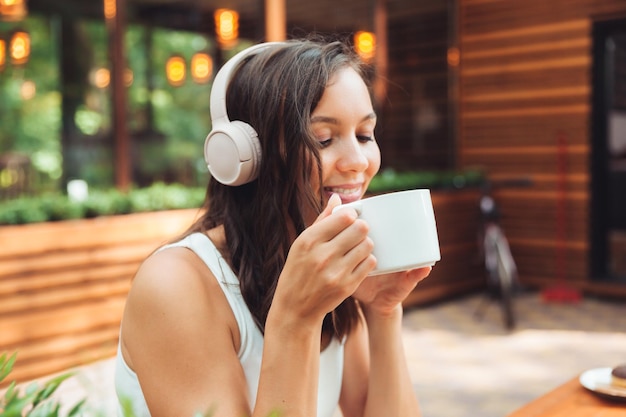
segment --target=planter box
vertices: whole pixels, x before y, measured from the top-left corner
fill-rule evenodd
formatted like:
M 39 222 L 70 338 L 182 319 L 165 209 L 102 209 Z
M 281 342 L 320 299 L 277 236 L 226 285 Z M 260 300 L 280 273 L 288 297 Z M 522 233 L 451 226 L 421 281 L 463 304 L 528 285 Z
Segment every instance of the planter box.
M 62 371 L 114 355 L 117 347 L 120 320 L 132 277 L 142 260 L 160 245 L 185 230 L 198 214 L 198 210 L 177 210 L 95 218 L 91 219 L 0 227 L 0 309 L 1 324 L 0 337 L 0 352 L 19 352 L 11 378 L 21 382 Z M 476 261 L 477 193 L 470 190 L 432 193 L 440 241 L 442 258 L 434 268 L 429 278 L 421 283 L 407 300 L 406 306 L 424 304 L 481 287 L 484 283 L 481 265 Z
M 477 235 L 480 216 L 478 208 L 478 200 L 480 195 L 477 190 L 468 189 L 466 190 L 432 191 L 432 198 L 440 243 L 441 259 L 434 267 L 429 277 L 420 283 L 404 303 L 405 307 L 427 304 L 457 295 L 474 291 L 485 286 L 485 276 L 483 266 L 479 257 L 477 242 Z
M 165 241 L 184 231 L 198 213 L 196 209 L 143 213 L 78 220 L 0 227 L 0 301 L 0 352 L 18 352 L 18 358 L 10 378 L 21 382 L 43 376 L 114 355 L 117 345 L 119 326 L 125 300 L 132 277 L 142 260 Z

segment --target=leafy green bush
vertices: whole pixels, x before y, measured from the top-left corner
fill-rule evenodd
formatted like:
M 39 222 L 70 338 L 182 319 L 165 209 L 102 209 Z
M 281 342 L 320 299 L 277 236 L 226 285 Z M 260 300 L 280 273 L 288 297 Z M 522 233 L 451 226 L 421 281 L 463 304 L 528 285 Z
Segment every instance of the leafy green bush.
M 47 194 L 35 197 L 22 197 L 10 200 L 0 201 L 0 225 L 19 224 L 64 220 L 151 211 L 192 208 L 200 207 L 204 200 L 205 190 L 201 188 L 191 188 L 176 184 L 167 185 L 162 183 L 156 183 L 149 187 L 141 189 L 134 189 L 125 194 L 116 189 L 91 191 L 86 200 L 81 202 L 73 201 L 65 195 L 59 194 Z
M 90 192 L 88 198 L 83 203 L 85 210 L 85 217 L 89 218 L 101 216 L 121 214 L 126 214 L 131 212 L 130 197 L 115 188 L 110 190 L 97 190 L 93 192 Z
M 64 220 L 141 212 L 200 207 L 204 201 L 205 189 L 198 187 L 189 188 L 179 184 L 154 183 L 151 187 L 130 190 L 127 194 L 116 189 L 91 191 L 87 199 L 81 202 L 72 201 L 67 196 L 60 194 L 48 194 L 35 197 L 24 197 L 0 202 L 0 225 L 19 224 Z M 374 193 L 422 188 L 437 189 L 455 189 L 479 185 L 483 178 L 482 172 L 476 171 L 450 172 L 420 171 L 397 172 L 392 170 L 386 170 L 374 176 L 367 191 Z
M 203 201 L 205 193 L 204 189 L 195 189 L 187 188 L 181 185 L 167 185 L 160 183 L 148 188 L 137 190 L 129 195 L 131 211 L 136 212 L 151 211 L 173 209 L 180 209 L 200 206 Z
M 17 387 L 15 381 L 12 381 L 2 397 L 0 397 L 0 415 L 4 417 L 58 417 L 60 414 L 60 406 L 59 402 L 49 398 L 57 389 L 63 381 L 72 376 L 71 372 L 54 378 L 42 385 L 36 382 L 30 384 L 23 390 Z M 17 354 L 15 353 L 9 357 L 4 352 L 0 357 L 0 383 L 4 380 L 12 370 Z M 79 416 L 84 406 L 85 400 L 79 402 L 68 411 L 67 417 Z
M 373 178 L 368 188 L 368 192 L 375 193 L 423 188 L 434 189 L 457 189 L 479 185 L 483 178 L 483 174 L 479 171 L 467 170 L 469 171 L 415 171 L 397 172 L 390 169 L 382 171 Z

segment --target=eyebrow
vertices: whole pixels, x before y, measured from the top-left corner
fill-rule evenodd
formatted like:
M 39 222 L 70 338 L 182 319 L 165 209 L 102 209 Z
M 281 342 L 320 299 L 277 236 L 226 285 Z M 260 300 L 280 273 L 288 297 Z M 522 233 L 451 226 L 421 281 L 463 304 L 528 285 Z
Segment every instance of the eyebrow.
M 320 123 L 339 124 L 339 123 L 338 119 L 332 117 L 324 116 L 315 116 L 311 118 L 311 123 Z M 376 119 L 377 117 L 375 112 L 371 112 L 361 119 L 360 123 L 361 122 L 372 120 Z

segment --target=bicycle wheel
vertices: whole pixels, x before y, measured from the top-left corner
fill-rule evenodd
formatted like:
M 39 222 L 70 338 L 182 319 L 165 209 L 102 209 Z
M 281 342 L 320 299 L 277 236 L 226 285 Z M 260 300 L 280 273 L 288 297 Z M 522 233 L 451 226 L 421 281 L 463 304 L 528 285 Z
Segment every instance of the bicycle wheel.
M 515 318 L 513 300 L 514 285 L 517 271 L 508 243 L 502 231 L 498 229 L 497 238 L 495 241 L 496 251 L 496 259 L 497 265 L 496 269 L 498 277 L 497 282 L 500 301 L 503 315 L 504 326 L 509 330 L 515 327 Z

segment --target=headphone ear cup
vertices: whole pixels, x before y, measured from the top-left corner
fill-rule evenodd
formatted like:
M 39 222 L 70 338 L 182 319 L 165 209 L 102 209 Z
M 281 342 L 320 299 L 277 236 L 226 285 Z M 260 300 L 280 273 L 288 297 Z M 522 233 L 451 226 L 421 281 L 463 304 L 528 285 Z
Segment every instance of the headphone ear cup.
M 239 186 L 250 182 L 258 177 L 261 160 L 261 148 L 257 134 L 253 127 L 243 121 L 233 121 L 219 124 L 210 132 L 205 141 L 204 153 L 206 162 L 211 175 L 222 184 L 232 186 Z

